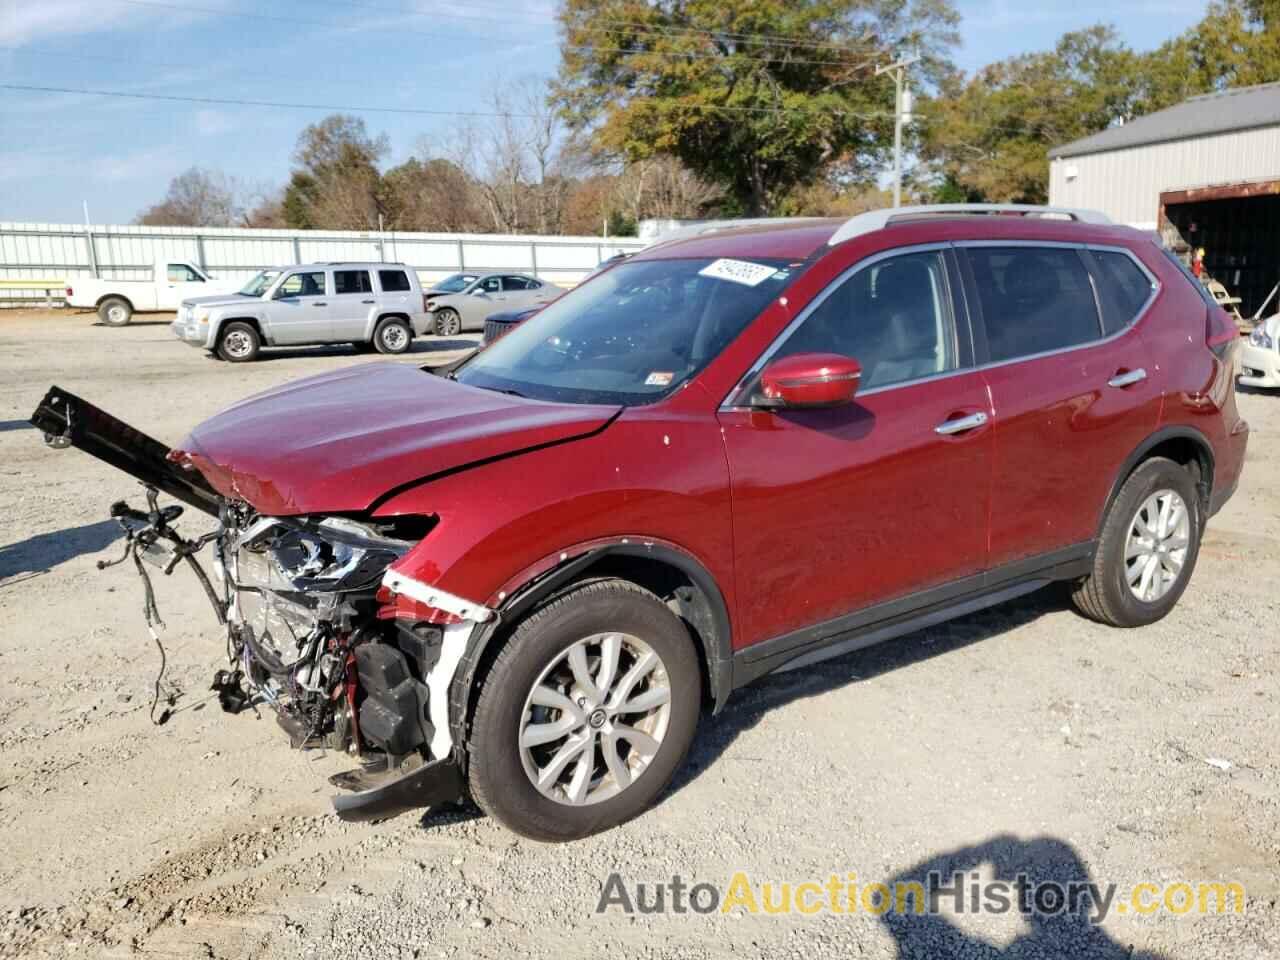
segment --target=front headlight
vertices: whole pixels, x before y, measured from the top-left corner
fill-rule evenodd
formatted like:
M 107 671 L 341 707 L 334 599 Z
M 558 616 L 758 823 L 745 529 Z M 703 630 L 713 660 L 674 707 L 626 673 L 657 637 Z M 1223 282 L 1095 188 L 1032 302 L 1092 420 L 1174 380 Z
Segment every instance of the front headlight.
M 237 582 L 241 585 L 294 593 L 354 591 L 376 587 L 385 569 L 412 547 L 412 543 L 383 537 L 361 524 L 341 518 L 328 518 L 319 521 L 263 520 L 250 527 L 236 545 Z
M 1265 349 L 1272 349 L 1274 346 L 1273 338 L 1269 335 L 1263 326 L 1257 326 L 1251 333 L 1249 338 L 1252 345 Z

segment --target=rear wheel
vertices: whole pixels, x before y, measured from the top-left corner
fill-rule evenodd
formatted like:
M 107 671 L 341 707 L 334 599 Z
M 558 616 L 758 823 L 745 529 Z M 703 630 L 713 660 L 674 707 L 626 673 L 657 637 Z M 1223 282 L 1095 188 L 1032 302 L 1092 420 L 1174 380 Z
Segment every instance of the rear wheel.
M 461 331 L 461 320 L 460 315 L 455 309 L 445 307 L 434 312 L 434 321 L 433 326 L 435 334 L 442 337 L 452 337 L 458 335 Z
M 412 334 L 407 324 L 402 320 L 395 317 L 382 320 L 374 332 L 374 345 L 379 352 L 385 354 L 402 354 L 410 348 L 412 340 Z
M 688 628 L 653 593 L 623 580 L 604 580 L 578 587 L 534 613 L 517 627 L 492 664 L 478 695 L 468 748 L 470 792 L 483 810 L 517 833 L 543 841 L 570 841 L 618 825 L 647 809 L 668 784 L 686 754 L 697 725 L 701 702 L 701 670 Z
M 112 326 L 124 326 L 130 322 L 133 311 L 131 304 L 122 297 L 107 297 L 98 305 L 97 312 L 100 319 L 103 323 Z
M 1187 469 L 1168 459 L 1159 457 L 1144 461 L 1124 483 L 1108 511 L 1094 561 L 1094 571 L 1074 589 L 1073 600 L 1079 610 L 1091 618 L 1113 626 L 1129 627 L 1146 625 L 1165 617 L 1184 592 L 1197 560 L 1203 521 L 1196 482 Z
M 219 340 L 218 355 L 224 360 L 235 363 L 253 361 L 258 355 L 262 341 L 257 331 L 251 324 L 237 321 L 226 325 L 222 332 Z

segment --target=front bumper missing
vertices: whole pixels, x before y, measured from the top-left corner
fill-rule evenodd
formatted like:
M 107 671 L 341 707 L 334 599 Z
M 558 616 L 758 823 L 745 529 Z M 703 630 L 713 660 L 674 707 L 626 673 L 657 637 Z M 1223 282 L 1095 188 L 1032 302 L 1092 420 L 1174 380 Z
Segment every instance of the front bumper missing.
M 385 819 L 414 809 L 464 801 L 466 794 L 464 779 L 460 765 L 452 756 L 430 762 L 375 787 L 335 796 L 332 801 L 337 816 L 347 822 L 363 822 Z M 350 782 L 342 773 L 330 780 L 338 787 L 348 786 Z

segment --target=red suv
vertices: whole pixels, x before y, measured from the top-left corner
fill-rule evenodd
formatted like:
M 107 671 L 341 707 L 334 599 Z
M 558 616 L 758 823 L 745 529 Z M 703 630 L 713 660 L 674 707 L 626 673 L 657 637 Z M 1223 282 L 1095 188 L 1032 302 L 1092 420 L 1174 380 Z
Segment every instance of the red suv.
M 662 792 L 685 756 L 704 707 L 720 710 L 733 690 L 781 667 L 816 661 L 1066 580 L 1083 614 L 1121 628 L 1153 623 L 1171 610 L 1191 577 L 1205 523 L 1236 489 L 1248 435 L 1232 393 L 1234 325 L 1151 237 L 1085 212 L 963 206 L 882 211 L 853 218 L 705 228 L 647 249 L 558 300 L 504 338 L 442 376 L 394 361 L 355 366 L 254 396 L 199 426 L 173 451 L 55 387 L 32 418 L 56 446 L 77 445 L 221 520 L 214 534 L 188 541 L 172 527 L 178 509 L 114 507 L 137 551 L 171 568 L 209 542 L 217 577 L 207 584 L 217 615 L 227 623 L 230 663 L 214 681 L 228 710 L 269 703 L 298 746 L 332 744 L 362 758 L 334 802 L 343 817 L 363 820 L 467 796 L 518 833 L 548 841 L 581 837 L 639 814 Z

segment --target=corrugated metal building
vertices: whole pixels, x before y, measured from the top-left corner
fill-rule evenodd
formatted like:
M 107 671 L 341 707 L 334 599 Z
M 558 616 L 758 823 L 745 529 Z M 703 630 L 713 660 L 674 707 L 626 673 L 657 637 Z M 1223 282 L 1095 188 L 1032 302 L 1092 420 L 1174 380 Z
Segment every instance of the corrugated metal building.
M 1118 222 L 1161 232 L 1171 247 L 1187 255 L 1195 248 L 1205 248 L 1205 269 L 1241 299 L 1241 312 L 1251 314 L 1280 279 L 1280 82 L 1201 96 L 1050 151 L 1050 204 L 1102 210 Z

